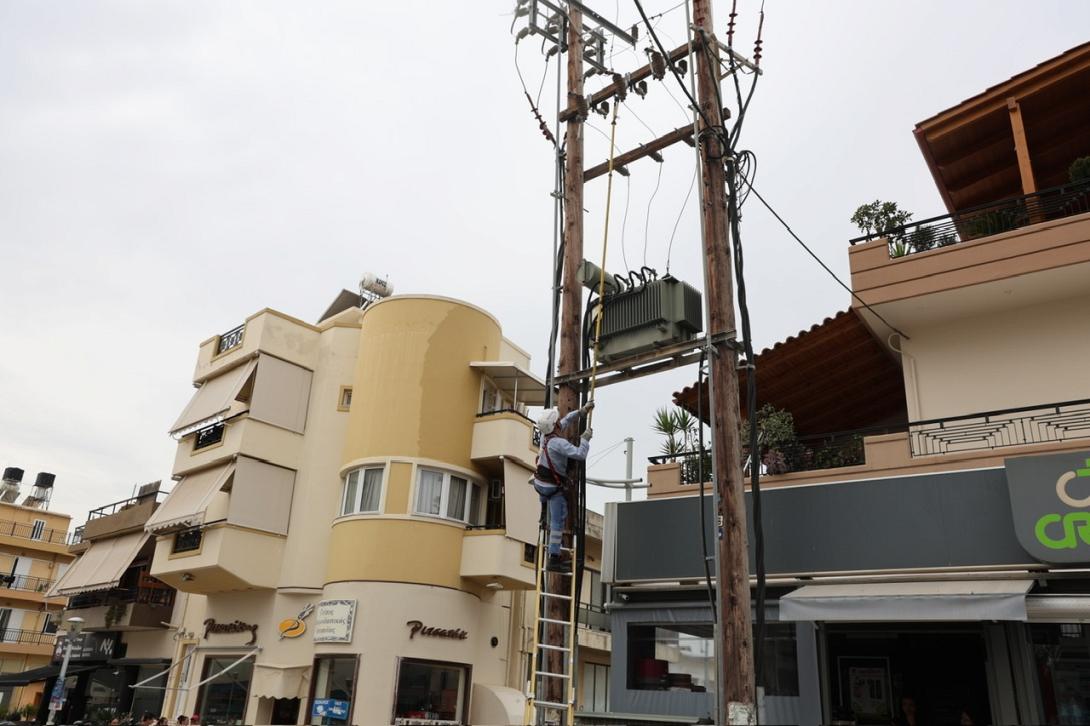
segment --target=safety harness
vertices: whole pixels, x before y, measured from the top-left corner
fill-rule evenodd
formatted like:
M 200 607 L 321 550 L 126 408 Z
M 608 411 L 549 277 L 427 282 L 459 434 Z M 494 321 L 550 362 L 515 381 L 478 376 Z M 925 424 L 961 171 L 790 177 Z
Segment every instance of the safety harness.
M 545 436 L 541 448 L 541 454 L 544 455 L 545 465 L 541 463 L 541 455 L 539 455 L 535 474 L 535 478 L 544 483 L 553 482 L 558 488 L 566 488 L 569 484 L 569 480 L 567 476 L 561 474 L 556 470 L 551 461 L 548 450 L 549 441 L 557 435 L 550 433 Z

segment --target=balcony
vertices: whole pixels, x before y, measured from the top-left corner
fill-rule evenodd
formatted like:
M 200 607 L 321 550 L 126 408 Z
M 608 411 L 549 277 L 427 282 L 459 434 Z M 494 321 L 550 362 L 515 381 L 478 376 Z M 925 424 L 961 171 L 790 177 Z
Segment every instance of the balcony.
M 239 454 L 293 468 L 299 468 L 302 458 L 303 438 L 294 432 L 243 415 L 235 418 L 225 424 L 220 442 L 216 445 L 193 449 L 194 435 L 182 442 L 176 449 L 173 472 L 176 477 L 230 458 Z
M 471 448 L 471 458 L 475 461 L 504 458 L 511 458 L 531 467 L 535 466 L 540 440 L 540 433 L 529 418 L 514 410 L 501 410 L 478 414 L 473 429 Z
M 265 309 L 247 318 L 244 323 L 222 334 L 213 336 L 201 344 L 193 379 L 197 381 L 202 381 L 222 370 L 231 367 L 261 351 L 311 370 L 316 367 L 319 335 L 316 327 L 305 322 L 269 309 Z
M 154 587 L 147 583 L 142 586 L 115 589 L 77 595 L 71 598 L 63 618 L 79 615 L 84 619 L 84 629 L 90 631 L 102 630 L 133 631 L 163 629 L 163 622 L 170 622 L 175 599 L 175 590 L 162 584 Z
M 56 637 L 56 633 L 33 630 L 11 629 L 2 629 L 0 633 L 0 654 L 11 654 L 47 656 L 52 655 Z
M 89 512 L 87 522 L 79 529 L 80 535 L 79 541 L 91 540 L 130 531 L 140 530 L 161 501 L 165 499 L 167 493 L 157 489 L 135 497 L 105 505 Z
M 47 578 L 25 575 L 12 575 L 0 575 L 0 586 L 4 587 L 10 590 L 14 590 L 22 592 L 39 593 L 45 594 L 55 582 Z
M 0 543 L 28 549 L 35 549 L 66 554 L 68 537 L 67 530 L 54 529 L 30 523 L 18 522 L 10 520 L 0 520 Z
M 799 438 L 796 444 L 761 450 L 763 487 L 916 474 L 931 471 L 1000 465 L 1008 457 L 1090 447 L 1090 398 L 917 421 L 904 424 Z M 651 457 L 648 474 L 651 496 L 694 494 L 702 471 L 707 482 L 710 453 L 706 453 L 702 467 L 695 452 Z
M 918 320 L 993 312 L 1002 308 L 1085 294 L 1085 268 L 1090 261 L 1090 181 L 1081 181 L 912 223 L 887 232 L 852 239 L 849 255 L 853 291 L 895 325 L 905 327 Z M 945 292 L 944 304 L 937 310 L 922 309 L 915 297 Z
M 185 551 L 176 551 L 175 538 L 186 533 L 168 534 L 157 539 L 151 573 L 155 577 L 180 591 L 203 594 L 237 590 L 270 589 L 276 586 L 280 571 L 285 539 L 278 536 L 218 523 L 202 528 L 199 543 L 194 547 L 191 538 L 185 540 Z
M 503 589 L 514 590 L 532 589 L 534 585 L 534 570 L 532 565 L 525 562 L 524 557 L 526 549 L 524 543 L 508 538 L 502 531 L 485 530 L 481 531 L 467 531 L 463 541 L 460 573 L 461 577 L 486 586 L 492 583 L 499 583 Z

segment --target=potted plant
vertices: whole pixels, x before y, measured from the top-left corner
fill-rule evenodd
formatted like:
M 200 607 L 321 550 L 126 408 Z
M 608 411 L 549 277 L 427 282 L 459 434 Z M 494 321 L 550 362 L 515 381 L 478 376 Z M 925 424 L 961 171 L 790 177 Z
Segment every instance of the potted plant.
M 1069 168 L 1069 178 L 1072 183 L 1076 183 L 1084 181 L 1090 180 L 1090 156 L 1084 156 L 1075 160 Z

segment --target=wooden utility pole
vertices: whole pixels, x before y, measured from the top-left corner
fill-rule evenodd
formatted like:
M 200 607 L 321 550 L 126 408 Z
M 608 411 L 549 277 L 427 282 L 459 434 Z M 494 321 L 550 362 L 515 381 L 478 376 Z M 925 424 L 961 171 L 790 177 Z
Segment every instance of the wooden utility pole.
M 703 188 L 702 203 L 705 267 L 705 293 L 707 297 L 710 383 L 709 400 L 712 449 L 721 528 L 717 542 L 718 650 L 720 667 L 717 687 L 720 718 L 731 725 L 755 723 L 753 653 L 746 520 L 741 459 L 739 389 L 735 349 L 729 344 L 734 337 L 735 327 L 725 167 L 723 157 L 726 152 L 719 99 L 719 51 L 714 35 L 710 0 L 693 0 L 693 15 L 700 135 Z
M 580 369 L 582 350 L 582 301 L 583 289 L 578 274 L 583 258 L 583 196 L 584 178 L 583 129 L 584 115 L 577 112 L 566 120 L 565 143 L 562 308 L 560 323 L 560 346 L 557 372 L 559 376 L 575 373 Z M 567 105 L 584 108 L 582 13 L 575 5 L 567 7 Z M 574 381 L 560 386 L 558 394 L 558 408 L 562 417 L 579 407 L 580 381 Z M 574 674 L 574 668 L 565 667 L 564 660 L 575 655 L 547 649 L 545 661 L 549 672 Z M 545 678 L 542 684 L 546 701 L 563 702 L 565 694 L 561 679 Z M 563 626 L 546 623 L 544 641 L 551 645 L 562 646 L 565 642 Z M 549 599 L 547 618 L 568 621 L 567 605 L 560 599 Z M 577 497 L 573 486 L 565 492 L 568 514 L 566 530 L 572 532 L 576 514 Z M 549 591 L 562 592 L 567 590 L 567 576 L 549 573 Z M 572 431 L 573 444 L 578 441 L 579 431 Z M 576 638 L 572 632 L 570 644 L 574 649 Z

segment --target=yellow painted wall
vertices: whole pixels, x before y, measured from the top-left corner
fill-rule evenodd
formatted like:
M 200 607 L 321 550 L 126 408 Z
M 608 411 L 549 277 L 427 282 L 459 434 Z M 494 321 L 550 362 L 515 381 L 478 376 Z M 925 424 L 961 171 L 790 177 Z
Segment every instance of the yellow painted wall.
M 471 469 L 470 450 L 473 421 L 478 409 L 479 375 L 468 366 L 471 361 L 495 359 L 500 350 L 501 334 L 498 323 L 485 312 L 456 301 L 436 298 L 395 297 L 373 305 L 363 315 L 344 461 L 376 456 L 407 456 L 427 458 Z
M 332 528 L 328 565 L 327 582 L 352 581 L 384 581 L 426 584 L 454 588 L 460 588 L 460 568 L 462 543 L 464 532 L 463 528 L 424 519 L 361 518 L 338 521 Z
M 409 500 L 411 488 L 411 477 L 413 468 L 412 464 L 404 462 L 391 462 L 388 475 L 385 510 L 385 514 L 409 514 Z

